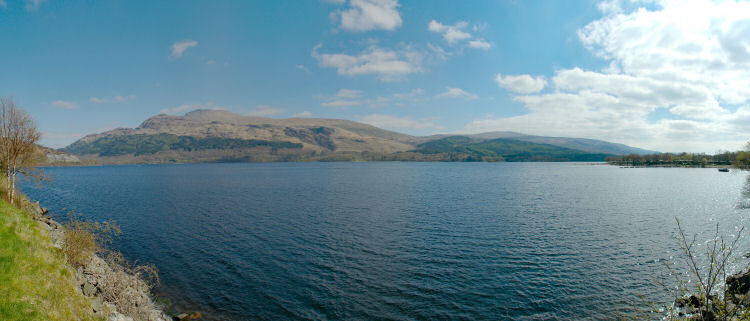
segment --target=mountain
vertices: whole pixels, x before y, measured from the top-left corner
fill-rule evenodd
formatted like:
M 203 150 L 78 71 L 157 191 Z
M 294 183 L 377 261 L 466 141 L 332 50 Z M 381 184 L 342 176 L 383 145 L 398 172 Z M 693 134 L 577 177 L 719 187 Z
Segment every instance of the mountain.
M 614 155 L 603 153 L 594 153 L 547 144 L 540 144 L 514 139 L 506 138 L 488 139 L 484 140 L 465 136 L 451 136 L 419 144 L 417 149 L 410 151 L 414 153 L 437 155 L 444 155 L 453 161 L 575 161 L 604 161 L 606 157 Z
M 89 135 L 62 149 L 85 159 L 95 158 L 106 163 L 155 162 L 270 161 L 323 160 L 361 153 L 387 154 L 411 149 L 422 140 L 416 137 L 385 130 L 369 125 L 346 120 L 330 119 L 296 118 L 283 119 L 243 116 L 220 110 L 197 110 L 181 116 L 159 115 L 149 118 L 136 128 L 120 128 L 97 134 Z
M 497 131 L 477 134 L 461 135 L 478 140 L 488 140 L 502 138 L 523 141 L 540 144 L 545 144 L 578 150 L 590 153 L 599 153 L 616 155 L 640 154 L 638 155 L 658 154 L 658 151 L 648 150 L 629 146 L 622 144 L 614 143 L 598 140 L 582 138 L 553 137 L 529 135 L 514 132 L 504 131 Z M 430 137 L 437 138 L 447 137 L 447 135 L 436 135 Z
M 383 160 L 490 161 L 580 161 L 603 160 L 605 156 L 649 152 L 644 150 L 597 140 L 535 136 L 509 132 L 497 132 L 471 135 L 418 137 L 381 129 L 373 126 L 348 120 L 332 119 L 298 118 L 281 119 L 244 116 L 221 110 L 196 110 L 179 117 L 162 114 L 149 118 L 136 128 L 120 128 L 87 136 L 60 150 L 75 155 L 83 161 L 106 163 L 234 162 Z

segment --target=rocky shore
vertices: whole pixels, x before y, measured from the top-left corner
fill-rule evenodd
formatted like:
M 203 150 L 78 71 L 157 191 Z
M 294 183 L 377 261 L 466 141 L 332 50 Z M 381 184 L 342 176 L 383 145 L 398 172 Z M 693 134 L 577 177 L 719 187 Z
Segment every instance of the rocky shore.
M 153 321 L 192 320 L 194 315 L 181 314 L 177 317 L 172 317 L 166 314 L 153 300 L 150 293 L 141 286 L 142 281 L 130 273 L 123 267 L 107 261 L 97 255 L 93 255 L 88 263 L 77 268 L 75 279 L 78 286 L 76 290 L 92 300 L 92 308 L 95 313 L 107 316 L 107 321 L 127 321 L 142 320 Z M 26 204 L 25 208 L 42 227 L 48 230 L 54 247 L 62 248 L 65 231 L 64 226 L 47 215 L 47 210 L 40 206 L 38 202 Z M 123 296 L 127 296 L 127 300 L 120 300 Z
M 713 321 L 722 319 L 737 321 L 746 319 L 740 317 L 750 304 L 750 271 L 744 271 L 728 276 L 725 281 L 726 285 L 723 298 L 723 306 L 718 306 L 714 304 L 708 309 L 705 298 L 695 294 L 679 298 L 674 302 L 677 309 L 678 317 L 684 317 L 688 320 L 707 321 Z M 711 301 L 722 300 L 715 295 L 710 295 L 708 299 Z M 726 315 L 728 311 L 731 316 L 728 318 L 720 318 L 719 315 Z

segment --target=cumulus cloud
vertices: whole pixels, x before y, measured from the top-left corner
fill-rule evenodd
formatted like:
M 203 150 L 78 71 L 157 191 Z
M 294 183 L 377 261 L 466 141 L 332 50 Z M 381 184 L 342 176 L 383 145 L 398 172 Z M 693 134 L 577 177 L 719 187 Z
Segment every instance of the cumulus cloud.
M 468 42 L 468 46 L 471 48 L 477 49 L 481 49 L 485 50 L 490 49 L 491 45 L 490 43 L 483 40 L 472 40 Z
M 463 31 L 468 25 L 468 23 L 463 21 L 459 21 L 454 25 L 445 25 L 435 20 L 431 20 L 428 24 L 428 30 L 437 33 L 441 33 L 444 39 L 449 43 L 454 44 L 460 41 L 469 39 L 472 37 L 470 33 Z
M 723 2 L 717 3 L 703 0 L 683 5 L 673 1 L 664 1 L 662 10 L 652 11 L 641 10 L 626 14 L 613 14 L 589 24 L 579 31 L 579 36 L 584 45 L 600 57 L 612 60 L 612 67 L 623 73 L 667 81 L 688 82 L 704 86 L 716 94 L 719 99 L 731 104 L 739 104 L 748 101 L 750 80 L 747 76 L 750 71 L 750 20 L 746 14 L 750 8 L 750 2 Z
M 459 88 L 451 87 L 446 87 L 446 91 L 437 95 L 436 97 L 439 98 L 460 98 L 468 100 L 473 100 L 478 99 L 478 95 L 471 93 Z
M 638 1 L 604 1 L 598 6 L 604 16 L 588 24 L 577 32 L 584 47 L 609 64 L 604 70 L 592 71 L 575 68 L 557 70 L 550 80 L 553 92 L 538 94 L 547 84 L 544 78 L 525 75 L 496 77 L 498 85 L 520 94 L 513 99 L 523 104 L 527 112 L 519 116 L 477 119 L 463 129 L 468 132 L 511 130 L 544 135 L 598 138 L 663 151 L 692 151 L 713 152 L 719 149 L 737 149 L 749 138 L 745 135 L 750 129 L 750 19 L 750 2 L 716 2 L 703 0 L 684 2 L 667 0 L 659 2 L 655 9 L 637 8 Z
M 312 117 L 312 113 L 309 111 L 305 111 L 292 115 L 292 117 L 299 118 L 307 118 Z
M 171 50 L 170 58 L 174 58 L 176 59 L 182 57 L 182 56 L 186 50 L 192 47 L 194 47 L 198 45 L 197 41 L 190 40 L 187 40 L 183 41 L 175 42 L 171 47 L 170 46 Z
M 340 28 L 348 31 L 359 32 L 374 30 L 394 30 L 402 25 L 402 19 L 398 10 L 399 6 L 398 0 L 351 0 L 347 9 L 334 11 L 332 15 L 338 20 L 340 20 Z
M 313 49 L 312 55 L 318 62 L 320 66 L 336 69 L 339 75 L 353 76 L 360 75 L 374 75 L 379 79 L 383 81 L 396 81 L 404 79 L 406 75 L 422 71 L 422 62 L 424 58 L 424 54 L 408 47 L 400 50 L 392 50 L 380 48 L 374 45 L 357 54 L 350 55 L 341 53 L 335 54 L 320 53 L 321 44 Z
M 77 103 L 69 101 L 60 100 L 56 100 L 52 102 L 51 103 L 52 106 L 58 107 L 66 109 L 76 109 L 79 107 Z
M 491 44 L 483 39 L 475 38 L 472 34 L 467 31 L 469 25 L 468 22 L 463 21 L 459 21 L 452 25 L 447 25 L 432 19 L 428 24 L 428 30 L 434 33 L 438 33 L 442 35 L 443 39 L 451 45 L 456 45 L 464 42 L 469 48 L 488 50 L 491 46 Z M 476 25 L 471 30 L 478 31 L 484 28 Z
M 422 120 L 417 120 L 407 117 L 403 117 L 381 114 L 371 114 L 360 118 L 359 121 L 378 127 L 387 129 L 398 130 L 409 130 L 432 129 L 440 130 L 444 128 L 430 121 Z
M 499 87 L 518 93 L 526 94 L 539 92 L 548 84 L 544 77 L 533 77 L 529 75 L 520 75 L 516 76 L 510 75 L 504 76 L 498 73 L 495 79 Z

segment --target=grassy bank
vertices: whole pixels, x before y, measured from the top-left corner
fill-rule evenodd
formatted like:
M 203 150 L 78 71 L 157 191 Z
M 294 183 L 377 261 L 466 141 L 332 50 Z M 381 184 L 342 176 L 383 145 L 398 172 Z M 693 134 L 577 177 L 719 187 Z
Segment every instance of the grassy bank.
M 76 289 L 75 272 L 68 264 L 62 252 L 53 246 L 48 231 L 40 226 L 29 214 L 17 209 L 4 201 L 0 200 L 0 320 L 10 321 L 21 320 L 104 320 L 104 317 L 95 315 L 92 309 L 92 302 Z

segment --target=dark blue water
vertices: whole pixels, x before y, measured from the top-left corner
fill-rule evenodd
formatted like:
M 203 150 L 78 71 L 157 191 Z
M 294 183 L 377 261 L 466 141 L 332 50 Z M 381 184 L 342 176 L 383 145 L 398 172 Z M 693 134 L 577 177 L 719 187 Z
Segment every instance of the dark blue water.
M 49 208 L 62 221 L 67 210 L 74 210 L 82 217 L 97 220 L 113 219 L 120 223 L 123 234 L 113 245 L 130 259 L 153 263 L 159 268 L 162 282 L 160 291 L 173 299 L 177 310 L 200 310 L 214 320 L 349 319 L 427 320 L 432 319 L 609 319 L 648 308 L 642 299 L 669 302 L 668 296 L 655 282 L 665 271 L 662 262 L 676 262 L 675 215 L 694 233 L 709 231 L 718 221 L 724 234 L 730 235 L 744 224 L 749 212 L 734 206 L 745 199 L 742 192 L 747 180 L 745 173 L 719 173 L 714 169 L 622 169 L 617 167 L 551 163 L 319 163 L 217 164 L 48 168 L 53 182 L 42 187 L 26 184 L 23 191 Z

